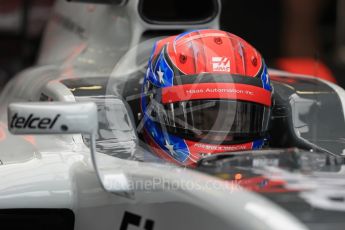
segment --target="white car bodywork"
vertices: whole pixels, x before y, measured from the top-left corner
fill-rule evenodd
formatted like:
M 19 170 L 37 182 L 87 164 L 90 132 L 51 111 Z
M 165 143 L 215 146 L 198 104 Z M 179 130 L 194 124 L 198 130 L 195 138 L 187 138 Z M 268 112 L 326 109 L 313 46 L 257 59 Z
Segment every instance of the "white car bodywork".
M 186 189 L 146 191 L 133 191 L 127 196 L 120 193 L 110 193 L 104 189 L 95 172 L 88 147 L 84 144 L 81 135 L 67 135 L 15 136 L 9 133 L 7 127 L 7 105 L 12 102 L 39 101 L 42 93 L 57 101 L 75 102 L 73 94 L 56 79 L 70 79 L 74 77 L 97 77 L 111 74 L 116 63 L 129 49 L 140 41 L 144 32 L 148 30 L 183 30 L 199 28 L 218 28 L 219 11 L 216 18 L 204 24 L 194 25 L 151 25 L 141 19 L 137 11 L 139 0 L 129 0 L 126 6 L 95 5 L 58 1 L 46 32 L 37 66 L 22 72 L 9 83 L 2 93 L 1 102 L 0 146 L 1 154 L 0 179 L 0 209 L 23 209 L 28 208 L 71 209 L 75 216 L 74 229 L 236 229 L 307 229 L 295 217 L 261 196 L 238 187 L 229 188 L 227 182 L 187 169 L 155 163 L 147 163 L 120 159 L 99 153 L 97 156 L 100 162 L 106 162 L 106 166 L 116 170 L 119 180 L 124 176 L 140 182 L 154 177 L 164 179 L 168 183 L 176 180 L 200 189 Z M 139 225 L 128 227 L 124 221 L 125 211 L 140 216 Z M 213 186 L 206 186 L 208 180 Z

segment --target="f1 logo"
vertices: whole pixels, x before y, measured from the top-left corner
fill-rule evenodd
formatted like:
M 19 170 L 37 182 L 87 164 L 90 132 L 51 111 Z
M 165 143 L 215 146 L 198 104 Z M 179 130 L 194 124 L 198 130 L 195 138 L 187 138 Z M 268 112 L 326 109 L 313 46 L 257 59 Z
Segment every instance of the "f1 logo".
M 140 227 L 140 225 L 142 217 L 136 214 L 131 213 L 126 211 L 124 214 L 122 222 L 120 228 L 120 230 L 127 230 L 129 227 L 129 225 L 133 225 L 139 227 Z M 154 228 L 154 221 L 149 219 L 146 219 L 144 225 L 144 229 L 147 230 L 153 230 Z

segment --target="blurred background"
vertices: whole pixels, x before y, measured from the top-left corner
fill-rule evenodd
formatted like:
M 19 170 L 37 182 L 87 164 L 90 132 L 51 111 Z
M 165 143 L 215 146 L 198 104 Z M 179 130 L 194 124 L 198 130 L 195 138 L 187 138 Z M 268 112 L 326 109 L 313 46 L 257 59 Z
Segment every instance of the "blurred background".
M 345 78 L 343 74 L 345 70 L 345 0 L 264 0 L 260 1 L 246 0 L 222 0 L 221 29 L 231 32 L 240 36 L 256 47 L 262 54 L 270 67 L 283 69 L 294 72 L 317 75 L 338 82 L 341 86 L 345 87 Z M 0 89 L 12 76 L 35 63 L 44 26 L 50 15 L 54 0 L 0 0 Z
M 43 29 L 47 20 L 49 19 L 50 11 L 55 0 L 0 0 L 0 88 L 13 76 L 20 71 L 34 64 L 39 49 L 39 45 Z

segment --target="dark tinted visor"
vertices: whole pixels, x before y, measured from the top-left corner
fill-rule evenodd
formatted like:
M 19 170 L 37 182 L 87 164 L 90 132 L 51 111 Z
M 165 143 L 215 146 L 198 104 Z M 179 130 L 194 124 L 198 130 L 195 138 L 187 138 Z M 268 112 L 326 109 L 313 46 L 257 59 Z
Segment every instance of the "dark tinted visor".
M 152 115 L 156 122 L 163 124 L 167 128 L 169 133 L 189 139 L 194 139 L 200 141 L 204 139 L 208 142 L 232 143 L 253 140 L 263 136 L 267 130 L 270 111 L 269 107 L 255 103 L 243 101 L 227 100 L 194 100 L 190 101 L 184 101 L 165 104 L 160 106 L 154 111 Z

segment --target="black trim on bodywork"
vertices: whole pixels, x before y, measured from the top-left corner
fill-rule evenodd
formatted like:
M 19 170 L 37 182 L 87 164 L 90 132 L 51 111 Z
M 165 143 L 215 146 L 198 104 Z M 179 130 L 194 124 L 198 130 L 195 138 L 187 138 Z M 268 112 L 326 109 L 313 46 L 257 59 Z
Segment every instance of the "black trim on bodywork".
M 63 230 L 74 230 L 75 216 L 72 210 L 66 209 L 0 209 L 0 223 L 1 229 L 22 230 Z
M 92 78 L 77 78 L 62 80 L 61 83 L 65 85 L 73 94 L 73 95 L 77 97 L 80 96 L 104 96 L 108 93 L 106 93 L 108 85 L 109 79 L 109 77 L 94 77 Z
M 219 2 L 216 0 L 212 0 L 212 4 L 214 8 L 214 9 L 211 15 L 207 16 L 206 18 L 194 20 L 176 20 L 178 21 L 172 20 L 173 21 L 157 20 L 151 19 L 146 16 L 143 11 L 144 9 L 143 4 L 144 0 L 140 0 L 139 4 L 138 5 L 138 11 L 141 18 L 146 22 L 150 24 L 163 25 L 190 25 L 201 24 L 205 24 L 210 22 L 216 18 L 220 10 Z M 164 4 L 164 2 L 160 3 Z M 197 7 L 196 5 L 196 9 L 197 11 Z M 161 6 L 164 7 L 163 5 Z
M 345 126 L 344 115 L 341 101 L 338 94 L 328 85 L 316 78 L 271 76 L 272 84 L 274 89 L 273 98 L 272 116 L 270 124 L 270 146 L 275 147 L 297 147 L 305 149 L 316 149 L 314 145 L 333 153 L 339 155 L 345 147 L 341 140 L 345 137 Z M 308 109 L 304 107 L 306 111 L 293 114 L 299 108 L 295 108 L 290 104 L 294 97 L 298 98 L 302 100 L 314 102 Z M 301 132 L 297 137 L 293 116 L 303 122 L 309 131 Z M 328 143 L 327 140 L 334 140 Z M 315 144 L 310 146 L 310 143 Z

